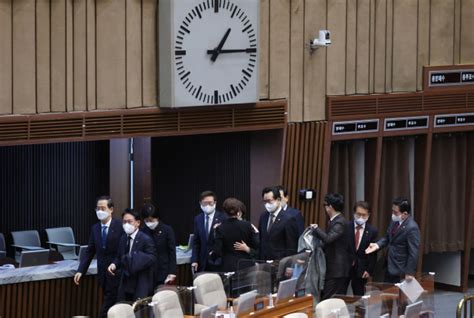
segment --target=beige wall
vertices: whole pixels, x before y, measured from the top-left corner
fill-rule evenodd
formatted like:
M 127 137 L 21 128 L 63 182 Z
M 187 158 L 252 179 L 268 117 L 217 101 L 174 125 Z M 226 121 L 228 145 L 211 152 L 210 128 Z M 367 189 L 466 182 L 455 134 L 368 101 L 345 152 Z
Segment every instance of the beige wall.
M 290 121 L 309 121 L 325 119 L 325 96 L 410 91 L 421 90 L 422 65 L 433 65 L 474 63 L 474 0 L 261 0 L 260 55 L 260 99 L 289 98 Z M 0 0 L 0 114 L 22 114 L 156 106 L 156 48 L 155 13 L 157 0 Z M 328 28 L 332 33 L 333 45 L 310 54 L 304 44 L 320 30 Z

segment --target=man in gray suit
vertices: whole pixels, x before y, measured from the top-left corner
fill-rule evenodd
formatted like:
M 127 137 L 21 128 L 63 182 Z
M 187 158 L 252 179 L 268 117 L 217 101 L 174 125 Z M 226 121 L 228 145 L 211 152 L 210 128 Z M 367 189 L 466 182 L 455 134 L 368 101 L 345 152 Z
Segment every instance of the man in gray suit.
M 420 231 L 418 226 L 411 215 L 411 210 L 409 201 L 404 198 L 395 198 L 392 203 L 392 221 L 388 228 L 385 236 L 375 243 L 371 243 L 366 250 L 367 255 L 384 247 L 388 247 L 387 258 L 387 270 L 385 274 L 385 282 L 390 283 L 399 283 L 401 279 L 411 280 L 415 274 L 418 260 L 420 240 Z

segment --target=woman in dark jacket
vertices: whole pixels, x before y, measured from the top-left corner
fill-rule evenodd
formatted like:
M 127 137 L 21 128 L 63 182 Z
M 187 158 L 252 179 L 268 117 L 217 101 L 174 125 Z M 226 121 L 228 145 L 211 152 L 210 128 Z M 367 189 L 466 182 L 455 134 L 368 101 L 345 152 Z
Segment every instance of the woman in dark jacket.
M 143 230 L 146 234 L 152 238 L 156 246 L 157 256 L 156 254 L 157 261 L 155 265 L 154 278 L 154 286 L 156 286 L 165 283 L 172 283 L 176 278 L 176 252 L 175 235 L 173 229 L 159 220 L 159 214 L 157 209 L 151 204 L 146 204 L 141 211 L 143 219 L 145 223 Z
M 222 270 L 226 272 L 236 271 L 253 264 L 250 262 L 251 258 L 249 253 L 235 249 L 233 245 L 237 242 L 244 243 L 249 247 L 255 249 L 259 246 L 251 224 L 247 221 L 239 220 L 238 216 L 243 203 L 235 198 L 227 198 L 223 204 L 223 210 L 227 213 L 228 217 L 216 230 L 215 242 L 213 250 L 211 253 L 211 258 L 222 257 Z

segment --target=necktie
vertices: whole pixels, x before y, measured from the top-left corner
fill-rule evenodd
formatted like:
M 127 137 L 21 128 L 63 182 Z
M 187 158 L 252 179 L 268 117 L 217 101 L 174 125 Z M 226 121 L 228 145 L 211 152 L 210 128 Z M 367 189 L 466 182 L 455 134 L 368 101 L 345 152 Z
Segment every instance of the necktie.
M 126 248 L 127 254 L 130 254 L 131 250 L 131 241 L 132 239 L 130 235 L 128 235 L 127 239 L 127 243 Z
M 359 246 L 360 240 L 360 231 L 362 228 L 361 224 L 356 226 L 355 239 L 355 250 L 357 251 Z
M 399 221 L 398 223 L 397 221 L 392 228 L 391 232 L 392 236 L 396 233 L 400 225 Z
M 270 213 L 270 218 L 267 228 L 267 232 L 269 232 L 274 222 L 275 216 L 275 214 L 274 213 Z
M 206 238 L 208 238 L 209 234 L 209 215 L 206 215 L 205 218 L 205 228 Z
M 105 226 L 102 226 L 101 237 L 101 244 L 103 249 L 107 248 L 106 247 L 107 230 L 107 226 L 103 225 Z

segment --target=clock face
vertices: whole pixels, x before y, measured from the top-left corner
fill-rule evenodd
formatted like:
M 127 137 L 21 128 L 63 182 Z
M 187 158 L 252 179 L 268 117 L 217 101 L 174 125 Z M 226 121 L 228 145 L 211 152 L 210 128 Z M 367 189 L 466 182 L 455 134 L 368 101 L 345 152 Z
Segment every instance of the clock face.
M 173 32 L 172 39 L 173 62 L 175 104 L 183 106 L 222 104 L 248 103 L 257 102 L 258 96 L 258 0 L 174 0 L 174 7 Z

